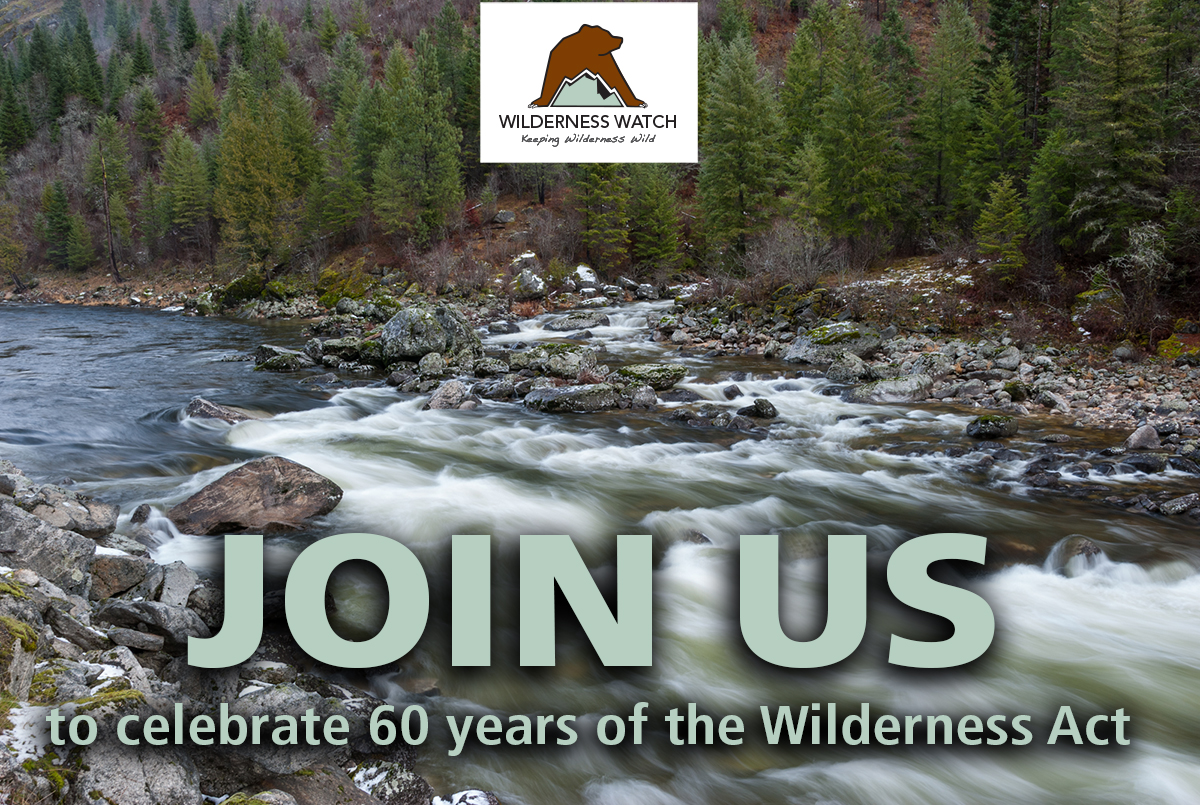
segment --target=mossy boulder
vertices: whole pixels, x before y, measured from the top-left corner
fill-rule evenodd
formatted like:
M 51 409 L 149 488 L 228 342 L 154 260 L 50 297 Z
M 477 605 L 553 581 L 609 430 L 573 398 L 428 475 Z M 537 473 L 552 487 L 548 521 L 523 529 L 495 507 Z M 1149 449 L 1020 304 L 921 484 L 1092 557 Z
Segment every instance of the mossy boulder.
M 967 425 L 965 431 L 967 436 L 982 440 L 989 440 L 1014 436 L 1019 432 L 1019 423 L 1015 417 L 1006 415 L 985 415 L 976 418 Z
M 613 409 L 619 405 L 620 397 L 613 385 L 605 383 L 576 386 L 554 387 L 536 389 L 530 392 L 524 399 L 525 406 L 547 413 L 587 413 Z
M 1022 402 L 1029 399 L 1033 396 L 1033 389 L 1025 383 L 1014 381 L 1005 384 L 1003 390 L 1009 394 L 1011 401 L 1015 403 Z
M 790 363 L 822 365 L 832 363 L 842 352 L 848 352 L 862 359 L 871 358 L 880 348 L 883 342 L 880 334 L 871 326 L 854 322 L 839 322 L 814 328 L 796 337 L 783 360 Z
M 510 371 L 519 371 L 525 369 L 567 379 L 575 379 L 581 371 L 591 371 L 598 365 L 597 352 L 590 347 L 581 345 L 559 344 L 539 344 L 528 350 L 512 353 L 509 358 Z
M 928 398 L 933 386 L 933 380 L 928 375 L 916 374 L 904 378 L 886 379 L 853 387 L 844 395 L 846 400 L 853 403 L 900 403 L 917 402 Z
M 637 364 L 622 368 L 616 373 L 618 378 L 632 384 L 641 385 L 648 385 L 656 391 L 664 391 L 670 389 L 687 375 L 687 370 L 685 366 L 677 364 Z
M 1159 342 L 1157 349 L 1157 356 L 1173 361 L 1177 365 L 1200 365 L 1200 346 L 1195 343 L 1194 339 L 1181 338 L 1180 334 L 1176 333 L 1169 338 Z
M 401 360 L 417 360 L 430 353 L 452 354 L 465 351 L 478 357 L 483 354 L 482 342 L 461 312 L 454 308 L 444 305 L 413 304 L 400 310 L 382 328 L 379 337 L 383 357 L 390 362 Z
M 266 286 L 263 276 L 256 270 L 252 270 L 232 281 L 222 291 L 220 297 L 220 306 L 224 309 L 230 309 L 235 308 L 249 301 L 257 299 L 261 296 Z

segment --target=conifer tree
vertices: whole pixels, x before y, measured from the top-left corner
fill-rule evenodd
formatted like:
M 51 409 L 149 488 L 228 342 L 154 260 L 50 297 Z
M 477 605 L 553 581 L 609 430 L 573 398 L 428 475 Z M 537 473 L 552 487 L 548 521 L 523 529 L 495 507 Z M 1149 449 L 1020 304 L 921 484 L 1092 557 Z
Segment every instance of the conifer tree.
M 839 42 L 831 56 L 834 68 L 829 92 L 817 105 L 819 124 L 815 134 L 821 157 L 826 166 L 828 186 L 828 227 L 835 236 L 856 238 L 888 231 L 899 208 L 899 177 L 900 145 L 894 117 L 894 101 L 886 86 L 876 78 L 860 23 L 851 12 L 843 11 L 839 24 Z
M 152 88 L 148 85 L 143 85 L 137 94 L 134 105 L 133 122 L 137 136 L 143 147 L 148 158 L 157 155 L 166 132 L 165 120 L 157 99 Z
M 720 43 L 710 31 L 708 35 L 700 34 L 698 45 L 698 137 L 701 150 L 706 139 L 706 131 L 708 102 L 712 80 L 715 74 L 721 51 Z
M 997 257 L 996 261 L 989 270 L 1008 283 L 1014 282 L 1025 265 L 1025 257 L 1021 249 L 1026 233 L 1026 222 L 1020 199 L 1010 175 L 1005 174 L 990 185 L 988 201 L 976 224 L 975 231 L 980 251 Z
M 904 22 L 897 9 L 896 5 L 892 5 L 885 14 L 881 24 L 880 34 L 872 41 L 871 49 L 873 58 L 881 71 L 897 102 L 898 108 L 901 114 L 916 91 L 915 77 L 918 70 L 916 51 L 912 44 Z
M 164 56 L 169 52 L 169 47 L 166 15 L 157 0 L 152 0 L 149 16 L 155 53 Z
M 717 0 L 719 42 L 726 47 L 739 39 L 744 39 L 749 42 L 753 34 L 753 27 L 748 9 L 744 0 Z
M 1107 0 L 1091 3 L 1089 16 L 1078 33 L 1084 68 L 1063 94 L 1062 109 L 1074 136 L 1068 151 L 1078 164 L 1086 166 L 1086 174 L 1072 203 L 1071 215 L 1094 249 L 1119 253 L 1129 229 L 1162 210 L 1161 187 L 1163 164 L 1154 146 L 1161 132 L 1160 119 L 1152 100 L 1159 85 L 1154 75 L 1155 31 L 1149 20 L 1145 0 Z
M 70 215 L 68 232 L 65 247 L 65 258 L 68 267 L 74 270 L 84 270 L 95 262 L 95 250 L 91 235 L 81 214 Z M 114 279 L 118 282 L 122 281 L 120 274 L 114 274 Z
M 629 183 L 621 165 L 614 163 L 592 163 L 578 166 L 573 184 L 572 204 L 579 214 L 581 221 L 581 238 L 588 263 L 602 269 L 614 269 L 624 265 L 628 258 L 629 235 L 628 207 L 629 203 Z
M 239 3 L 235 12 L 234 22 L 231 27 L 232 43 L 235 48 L 235 54 L 238 62 L 244 66 L 249 64 L 254 55 L 253 51 L 255 30 L 251 22 L 250 15 L 244 3 Z
M 390 142 L 398 123 L 398 100 L 393 104 L 385 94 L 385 83 L 369 84 L 364 83 L 360 91 L 359 98 L 349 122 L 351 136 L 354 143 L 357 168 L 365 186 L 369 191 L 380 151 Z
M 217 52 L 217 48 L 212 38 L 207 32 L 199 36 L 198 41 L 199 50 L 197 60 L 204 63 L 208 70 L 210 77 L 215 78 L 219 69 L 219 56 Z
M 1003 174 L 1007 174 L 1019 184 L 1029 167 L 1028 143 L 1024 135 L 1021 117 L 1021 100 L 1018 94 L 1012 70 L 1006 59 L 1001 59 L 994 69 L 977 116 L 978 126 L 969 150 L 966 177 L 966 192 L 969 208 L 978 209 L 983 203 L 988 187 Z
M 0 273 L 11 278 L 21 291 L 25 287 L 19 278 L 18 273 L 24 260 L 27 250 L 26 244 L 21 238 L 17 225 L 17 208 L 15 204 L 5 202 L 0 205 Z
M 131 66 L 131 78 L 135 80 L 145 77 L 151 77 L 155 74 L 151 54 L 139 31 L 134 42 Z
M 326 91 L 326 95 L 336 114 L 352 113 L 357 102 L 367 75 L 367 65 L 363 52 L 352 34 L 346 33 L 340 37 L 336 45 Z
M 194 127 L 199 127 L 211 122 L 216 119 L 218 112 L 218 106 L 213 83 L 204 60 L 197 58 L 187 90 L 189 120 Z
M 181 228 L 185 240 L 194 239 L 209 218 L 211 207 L 211 189 L 205 167 L 201 159 L 198 147 L 181 129 L 175 128 L 167 138 L 164 148 L 164 160 L 162 172 L 162 184 L 171 224 Z
M 320 47 L 327 53 L 332 53 L 338 39 L 340 31 L 329 5 L 326 5 L 323 9 L 317 29 L 317 37 Z
M 443 89 L 449 97 L 454 123 L 460 130 L 462 139 L 462 155 L 464 166 L 472 170 L 477 166 L 479 151 L 479 62 L 478 39 L 468 32 L 454 4 L 447 0 L 434 24 L 436 43 L 436 56 Z
M 731 245 L 740 254 L 745 252 L 748 238 L 765 227 L 775 207 L 775 191 L 780 179 L 781 157 L 778 143 L 782 128 L 776 103 L 771 87 L 758 68 L 753 47 L 747 39 L 739 38 L 724 48 L 710 91 L 707 115 L 705 157 L 700 167 L 699 188 L 707 236 L 716 247 Z
M 631 258 L 636 265 L 651 267 L 669 267 L 675 264 L 679 257 L 680 233 L 680 220 L 678 206 L 673 192 L 674 178 L 666 166 L 653 164 L 635 164 L 630 167 L 629 235 Z
M 828 168 L 815 135 L 810 134 L 794 153 L 788 167 L 788 193 L 786 204 L 788 216 L 804 231 L 815 234 L 820 230 L 830 211 Z
M 967 9 L 957 1 L 942 5 L 942 18 L 933 39 L 923 93 L 918 105 L 914 131 L 917 142 L 919 172 L 930 212 L 936 220 L 946 221 L 963 208 L 962 187 L 974 115 L 973 100 L 976 64 L 980 51 L 976 26 Z
M 837 42 L 837 23 L 829 6 L 819 2 L 813 9 L 812 14 L 799 24 L 787 61 L 781 93 L 782 110 L 789 142 L 798 147 L 816 129 L 820 102 L 830 90 L 833 61 L 828 55 Z
M 28 112 L 17 98 L 16 90 L 11 85 L 3 94 L 3 98 L 0 102 L 0 147 L 5 154 L 10 154 L 23 146 L 27 141 L 28 137 L 24 121 L 28 119 Z
M 325 148 L 325 173 L 317 188 L 317 202 L 313 205 L 319 212 L 321 229 L 330 233 L 340 240 L 354 225 L 362 215 L 367 195 L 361 181 L 356 154 L 347 116 L 341 115 L 336 118 Z
M 1079 182 L 1079 166 L 1072 163 L 1068 150 L 1070 137 L 1065 129 L 1060 128 L 1052 131 L 1033 158 L 1028 185 L 1028 221 L 1031 233 L 1036 237 L 1044 254 L 1059 246 L 1070 246 L 1073 242 L 1070 220 L 1070 206 Z
M 75 87 L 79 94 L 94 107 L 99 108 L 103 102 L 104 83 L 103 74 L 92 42 L 91 35 L 84 18 L 80 18 L 74 30 L 72 49 L 74 60 Z
M 306 0 L 302 12 L 301 25 L 301 29 L 310 32 L 314 31 L 316 27 L 316 20 L 314 11 L 312 5 L 312 0 Z
M 214 209 L 225 225 L 226 242 L 249 261 L 266 263 L 269 271 L 290 256 L 296 235 L 296 194 L 291 179 L 295 174 L 292 156 L 284 146 L 277 113 L 269 99 L 264 99 L 259 108 L 254 112 L 244 97 L 237 96 L 222 128 L 218 164 L 218 180 L 214 194 Z
M 256 86 L 260 92 L 267 92 L 277 86 L 283 78 L 283 64 L 288 56 L 288 48 L 281 28 L 271 20 L 263 17 L 254 32 L 252 44 L 248 54 L 248 68 L 252 75 Z
M 97 206 L 103 216 L 108 259 L 115 278 L 120 282 L 120 276 L 116 260 L 116 246 L 118 241 L 129 243 L 132 236 L 128 205 L 133 184 L 130 174 L 130 158 L 125 136 L 114 117 L 105 115 L 98 118 L 95 125 L 96 136 L 85 167 L 85 185 L 94 198 L 98 199 Z
M 282 85 L 278 93 L 278 114 L 283 148 L 290 154 L 293 171 L 290 181 L 298 194 L 303 194 L 312 182 L 320 178 L 324 171 L 321 154 L 316 145 L 316 131 L 311 104 L 294 81 L 289 80 Z
M 371 29 L 367 9 L 363 0 L 354 0 L 352 7 L 352 14 L 349 32 L 360 41 L 367 39 L 371 34 Z
M 461 209 L 464 194 L 459 169 L 459 132 L 450 119 L 446 95 L 441 89 L 435 53 L 427 35 L 423 33 L 418 37 L 416 59 L 399 95 L 400 103 L 395 134 L 378 158 L 373 185 L 373 208 L 385 232 L 407 236 L 419 244 L 427 243 L 441 231 L 454 222 Z
M 67 268 L 69 263 L 67 251 L 71 228 L 71 213 L 65 186 L 60 179 L 44 186 L 41 202 L 41 214 L 38 228 L 40 237 L 47 243 L 46 255 L 48 262 L 60 268 Z

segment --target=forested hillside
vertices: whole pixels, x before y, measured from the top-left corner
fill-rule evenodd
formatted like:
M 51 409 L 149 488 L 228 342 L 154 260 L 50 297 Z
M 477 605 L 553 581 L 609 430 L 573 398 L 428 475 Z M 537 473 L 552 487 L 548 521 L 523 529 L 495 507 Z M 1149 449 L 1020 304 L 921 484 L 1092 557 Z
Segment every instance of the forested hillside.
M 357 248 L 363 271 L 404 273 L 435 290 L 450 284 L 481 287 L 529 247 L 552 269 L 583 261 L 603 271 L 661 279 L 688 274 L 733 276 L 745 294 L 916 253 L 985 259 L 979 282 L 989 295 L 1053 306 L 1090 289 L 1107 299 L 1108 320 L 1087 326 L 1154 337 L 1200 304 L 1200 0 L 1000 0 L 987 4 L 729 0 L 700 4 L 701 162 L 698 166 L 480 165 L 478 158 L 478 3 L 371 3 L 361 0 L 219 3 L 214 0 L 67 0 L 61 8 L 7 46 L 0 64 L 0 144 L 4 148 L 5 202 L 0 209 L 0 263 L 12 285 L 45 269 L 149 275 L 167 264 L 216 266 L 222 273 L 314 282 L 333 256 Z M 498 236 L 488 226 L 501 200 L 531 201 L 522 240 Z

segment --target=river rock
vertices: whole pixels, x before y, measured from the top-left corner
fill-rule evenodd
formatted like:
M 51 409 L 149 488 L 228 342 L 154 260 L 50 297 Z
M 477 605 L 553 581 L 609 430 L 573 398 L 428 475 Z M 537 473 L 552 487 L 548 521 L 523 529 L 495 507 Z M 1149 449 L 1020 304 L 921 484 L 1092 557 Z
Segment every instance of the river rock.
M 343 770 L 332 765 L 322 765 L 307 770 L 302 774 L 291 774 L 284 776 L 270 777 L 260 781 L 255 787 L 266 786 L 290 796 L 297 805 L 380 805 L 380 800 L 359 789 Z
M 418 375 L 425 377 L 436 377 L 446 373 L 447 365 L 445 359 L 441 353 L 437 352 L 431 352 L 421 357 L 418 363 L 417 370 Z
M 252 419 L 249 415 L 237 410 L 217 404 L 198 396 L 192 399 L 184 409 L 184 414 L 189 417 L 200 419 L 213 419 L 232 424 Z
M 168 746 L 130 747 L 112 739 L 102 739 L 84 749 L 79 768 L 80 772 L 71 786 L 78 796 L 72 802 L 118 803 L 122 805 L 199 805 L 203 801 L 197 769 L 186 751 Z
M 619 397 L 615 389 L 611 384 L 601 383 L 578 386 L 552 387 L 534 389 L 524 399 L 525 405 L 536 410 L 549 413 L 588 413 L 616 408 L 619 404 Z
M 303 352 L 272 345 L 261 345 L 256 351 L 254 355 L 255 366 L 256 370 L 287 372 L 298 371 L 315 365 L 313 359 Z
M 897 403 L 916 402 L 928 398 L 934 382 L 928 375 L 915 374 L 904 378 L 888 379 L 856 386 L 846 392 L 845 399 L 853 403 Z
M 871 380 L 874 372 L 867 363 L 850 351 L 842 350 L 837 356 L 826 371 L 826 378 L 835 383 L 860 383 Z
M 1200 494 L 1196 493 L 1191 493 L 1165 502 L 1160 505 L 1159 509 L 1161 513 L 1169 515 L 1177 515 L 1182 514 L 1200 505 Z
M 526 267 L 514 279 L 512 285 L 512 292 L 515 299 L 520 300 L 531 300 L 544 298 L 546 291 L 546 283 L 536 272 L 532 267 Z
M 150 651 L 162 651 L 165 645 L 165 638 L 159 635 L 121 627 L 112 627 L 107 632 L 107 636 L 114 644 L 137 650 Z
M 174 607 L 182 607 L 187 606 L 190 596 L 198 581 L 198 574 L 181 561 L 177 561 L 163 566 L 163 581 L 157 598 L 161 603 Z
M 1022 359 L 1022 355 L 1019 349 L 1014 346 L 1009 346 L 996 356 L 993 362 L 996 368 L 1011 371 L 1015 371 L 1019 366 Z
M 56 635 L 87 651 L 101 650 L 110 647 L 109 639 L 102 633 L 82 623 L 59 607 L 53 606 L 46 610 L 46 620 Z
M 1125 457 L 1124 462 L 1132 466 L 1135 470 L 1149 474 L 1161 472 L 1167 468 L 1168 464 L 1168 456 L 1161 453 L 1146 452 L 1144 453 L 1135 453 Z
M 687 367 L 677 364 L 657 364 L 636 364 L 622 368 L 616 373 L 618 377 L 628 382 L 644 385 L 648 385 L 657 391 L 666 391 L 675 385 L 687 375 Z
M 539 344 L 528 350 L 510 353 L 509 360 L 510 369 L 515 372 L 525 369 L 571 380 L 576 379 L 581 372 L 594 370 L 598 364 L 597 353 L 593 348 L 581 345 L 559 344 Z
M 115 528 L 120 511 L 119 507 L 100 502 L 55 485 L 26 487 L 14 493 L 14 499 L 20 507 L 53 526 L 95 539 L 111 534 Z
M 97 601 L 112 597 L 128 590 L 140 583 L 145 578 L 152 563 L 149 559 L 126 554 L 114 555 L 105 553 L 96 556 L 92 565 L 92 583 L 90 593 L 91 600 Z
M 852 322 L 838 322 L 814 328 L 797 336 L 791 344 L 784 358 L 785 362 L 805 364 L 830 364 L 842 351 L 847 351 L 860 358 L 868 358 L 877 353 L 883 342 L 878 332 L 868 325 Z
M 434 352 L 451 355 L 465 351 L 475 355 L 482 355 L 482 342 L 461 312 L 445 305 L 416 304 L 399 311 L 386 323 L 380 332 L 379 338 L 385 358 L 390 361 L 403 360 L 418 360 L 425 355 Z
M 438 797 L 433 798 L 431 805 L 502 805 L 494 793 L 476 789 L 458 792 L 446 798 Z
M 281 457 L 267 457 L 253 460 L 218 479 L 169 511 L 166 516 L 184 533 L 202 535 L 237 533 L 271 533 L 302 528 L 309 519 L 326 514 L 337 506 L 343 494 L 342 489 L 328 479 L 297 463 Z
M 773 419 L 778 416 L 778 412 L 774 404 L 764 398 L 756 398 L 752 404 L 737 411 L 738 416 L 743 416 L 764 419 Z
M 95 614 L 96 622 L 128 628 L 144 627 L 149 632 L 162 636 L 165 640 L 165 647 L 171 651 L 183 651 L 187 649 L 187 637 L 192 636 L 206 638 L 211 636 L 210 630 L 196 613 L 184 607 L 173 607 L 160 602 L 148 601 L 129 602 L 117 599 L 103 605 Z
M 594 311 L 575 312 L 549 322 L 543 326 L 545 330 L 556 332 L 564 332 L 589 329 L 590 328 L 610 325 L 610 320 L 607 315 Z
M 468 389 L 461 381 L 451 380 L 442 384 L 435 392 L 422 409 L 427 410 L 436 410 L 455 409 L 468 397 Z
M 972 420 L 966 427 L 966 435 L 976 439 L 987 440 L 1015 436 L 1019 430 L 1019 425 L 1016 417 L 1004 415 L 985 415 Z
M 55 527 L 18 507 L 11 501 L 0 499 L 0 563 L 18 569 L 27 568 L 69 593 L 87 597 L 91 580 L 90 572 L 96 549 L 93 541 L 76 533 Z
M 387 805 L 427 805 L 434 795 L 433 789 L 426 781 L 411 770 L 398 763 L 385 761 L 361 764 L 352 776 L 357 787 Z
M 1159 449 L 1161 445 L 1156 428 L 1153 425 L 1147 424 L 1138 428 L 1124 441 L 1123 445 L 1126 449 L 1139 450 L 1154 450 Z

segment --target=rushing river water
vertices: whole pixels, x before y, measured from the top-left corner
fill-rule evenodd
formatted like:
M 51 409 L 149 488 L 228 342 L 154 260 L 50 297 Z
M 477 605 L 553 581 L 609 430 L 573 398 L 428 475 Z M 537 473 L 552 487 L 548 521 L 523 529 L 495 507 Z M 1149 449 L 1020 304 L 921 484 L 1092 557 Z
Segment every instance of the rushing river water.
M 443 696 L 427 701 L 433 721 L 422 770 L 440 788 L 491 787 L 510 805 L 661 803 L 1200 803 L 1200 550 L 1195 527 L 1062 496 L 1036 497 L 1023 487 L 1020 461 L 982 471 L 971 455 L 949 458 L 938 448 L 962 444 L 966 414 L 947 408 L 852 405 L 821 393 L 828 383 L 759 359 L 687 359 L 690 376 L 682 385 L 715 404 L 741 407 L 760 394 L 776 404 L 781 417 L 759 438 L 663 422 L 662 411 L 555 417 L 487 400 L 475 411 L 421 411 L 424 398 L 399 395 L 391 388 L 360 388 L 329 395 L 287 376 L 252 371 L 252 363 L 226 360 L 265 342 L 298 347 L 305 341 L 300 324 L 197 319 L 146 310 L 0 307 L 0 453 L 43 482 L 73 478 L 81 489 L 131 510 L 142 502 L 164 511 L 245 459 L 265 454 L 285 455 L 333 479 L 346 491 L 341 505 L 313 532 L 269 541 L 268 569 L 277 585 L 295 553 L 314 538 L 344 532 L 375 532 L 403 541 L 423 559 L 433 580 L 433 613 L 424 639 L 397 678 L 375 678 L 376 691 L 399 704 L 410 702 L 403 678 L 435 677 Z M 966 583 L 991 603 L 997 622 L 996 640 L 983 658 L 959 670 L 901 672 L 886 663 L 889 633 L 921 636 L 912 613 L 873 587 L 864 645 L 846 661 L 819 671 L 780 671 L 752 658 L 739 639 L 736 608 L 737 535 L 773 533 L 782 537 L 785 624 L 794 635 L 815 635 L 823 624 L 826 535 L 867 534 L 876 572 L 890 550 L 910 537 L 935 532 L 977 533 L 1027 562 L 971 577 Z M 650 669 L 605 669 L 578 634 L 562 629 L 558 664 L 552 670 L 515 667 L 516 545 L 520 533 L 568 533 L 593 568 L 611 562 L 616 534 L 655 534 L 655 662 Z M 852 714 L 868 701 L 874 714 L 1032 715 L 1036 739 L 1025 747 L 766 746 L 758 707 L 832 702 Z M 709 715 L 741 714 L 748 738 L 741 746 L 672 747 L 655 720 L 645 745 L 608 748 L 586 738 L 569 747 L 486 748 L 476 744 L 449 759 L 443 715 L 578 714 L 581 735 L 604 713 L 626 714 L 643 700 L 654 717 L 696 701 Z M 495 543 L 493 668 L 453 669 L 447 657 L 448 543 L 451 534 L 493 534 Z M 1132 745 L 1086 749 L 1044 743 L 1061 705 L 1089 714 L 1126 709 Z M 611 364 L 667 357 L 668 347 L 649 342 L 645 322 L 651 304 L 609 310 L 614 325 L 592 330 Z M 216 568 L 220 540 L 178 535 L 158 516 L 158 560 L 183 559 L 206 573 Z M 366 629 L 382 608 L 367 575 L 344 574 L 335 584 L 341 616 Z M 180 410 L 194 394 L 274 416 L 233 426 L 184 418 Z M 1053 546 L 1073 533 L 1090 537 L 1107 555 L 1056 568 Z M 491 345 L 556 337 L 533 320 L 518 334 L 489 338 Z M 1054 423 L 1030 421 L 1018 441 L 1033 442 Z M 725 401 L 728 372 L 738 372 L 743 398 Z M 1092 479 L 1121 493 L 1136 477 Z M 923 444 L 927 455 L 906 457 L 885 449 Z M 1074 432 L 1077 441 L 1117 442 L 1118 437 Z M 710 545 L 681 539 L 692 530 L 708 535 Z M 1176 474 L 1165 481 L 1185 490 L 1188 480 Z

